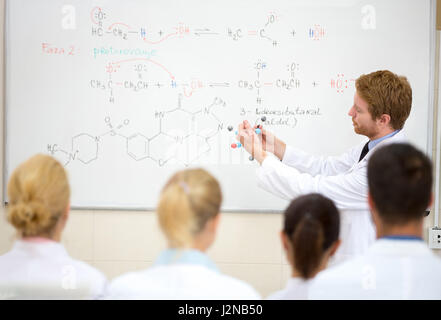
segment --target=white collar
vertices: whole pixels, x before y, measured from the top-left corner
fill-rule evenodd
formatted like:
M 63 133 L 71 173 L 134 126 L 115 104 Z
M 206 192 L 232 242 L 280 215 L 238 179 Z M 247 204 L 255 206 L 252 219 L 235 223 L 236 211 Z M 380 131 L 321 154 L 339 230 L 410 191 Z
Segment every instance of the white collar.
M 44 241 L 31 241 L 24 239 L 18 239 L 15 243 L 12 250 L 16 250 L 36 255 L 42 255 L 46 256 L 51 257 L 55 254 L 58 256 L 62 255 L 68 257 L 69 256 L 66 250 L 62 244 L 58 242 L 52 240 Z
M 389 255 L 402 256 L 428 256 L 433 254 L 425 242 L 421 241 L 417 241 L 394 239 L 386 239 L 377 239 L 368 250 L 368 255 L 381 255 L 385 254 L 391 256 Z

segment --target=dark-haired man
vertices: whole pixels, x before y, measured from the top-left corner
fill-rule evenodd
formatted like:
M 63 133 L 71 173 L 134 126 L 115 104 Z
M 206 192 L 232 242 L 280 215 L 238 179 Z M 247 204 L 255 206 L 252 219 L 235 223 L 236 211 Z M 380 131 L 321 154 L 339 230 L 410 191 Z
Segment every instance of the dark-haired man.
M 374 222 L 376 226 L 377 239 L 365 255 L 346 262 L 325 271 L 317 276 L 314 284 L 311 288 L 309 298 L 316 299 L 441 299 L 441 259 L 434 255 L 423 240 L 423 227 L 424 211 L 432 203 L 432 170 L 431 161 L 421 152 L 409 144 L 391 144 L 380 148 L 371 156 L 368 166 L 368 200 Z

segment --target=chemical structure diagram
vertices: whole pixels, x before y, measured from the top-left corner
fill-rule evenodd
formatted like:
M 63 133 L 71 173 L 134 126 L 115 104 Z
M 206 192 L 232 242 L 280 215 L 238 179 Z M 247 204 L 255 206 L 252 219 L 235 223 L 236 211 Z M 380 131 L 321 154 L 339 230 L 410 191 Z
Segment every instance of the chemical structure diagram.
M 246 35 L 250 37 L 259 37 L 267 40 L 271 42 L 274 47 L 278 45 L 277 41 L 269 36 L 267 32 L 268 27 L 274 24 L 279 18 L 274 12 L 270 12 L 267 18 L 267 21 L 263 27 L 252 30 L 248 30 L 244 31 L 240 28 L 236 28 L 234 29 L 228 28 L 228 35 L 232 40 L 237 41 L 241 39 Z M 295 35 L 295 31 L 292 32 L 293 36 Z
M 115 88 L 120 88 L 137 92 L 144 91 L 150 88 L 160 89 L 163 87 L 168 86 L 175 89 L 177 86 L 174 75 L 169 72 L 163 65 L 151 59 L 145 58 L 134 58 L 114 62 L 110 62 L 106 65 L 105 69 L 108 76 L 106 80 L 94 79 L 90 80 L 90 86 L 92 89 L 105 90 L 109 91 L 109 96 L 108 100 L 111 104 L 115 102 L 114 91 Z M 149 63 L 154 65 L 167 73 L 170 80 L 170 84 L 158 81 L 152 82 L 143 79 L 147 73 L 149 68 L 148 65 Z M 119 80 L 113 80 L 112 75 L 120 70 L 123 65 L 124 67 L 127 63 L 131 63 L 132 71 L 136 74 L 136 78 Z M 184 87 L 190 85 L 186 83 L 181 85 Z
M 171 32 L 166 32 L 162 30 L 158 30 L 159 39 L 152 40 L 150 36 L 154 33 L 147 32 L 145 27 L 139 28 L 132 28 L 129 24 L 122 22 L 110 22 L 105 24 L 108 20 L 108 14 L 101 7 L 94 7 L 90 13 L 91 23 L 92 21 L 91 35 L 97 37 L 112 36 L 115 38 L 119 38 L 123 40 L 128 40 L 135 35 L 139 39 L 149 44 L 159 44 L 167 40 L 175 37 L 179 37 L 181 38 L 190 34 L 190 28 L 180 21 L 176 26 L 172 28 Z M 206 34 L 207 32 L 204 28 L 202 33 Z M 196 35 L 200 35 L 201 31 L 200 31 L 195 33 Z
M 182 96 L 179 96 L 177 107 L 167 111 L 155 111 L 155 119 L 160 122 L 158 132 L 149 137 L 138 131 L 128 135 L 122 133 L 122 129 L 130 125 L 130 120 L 126 119 L 118 125 L 114 125 L 108 116 L 103 119 L 108 129 L 104 132 L 96 135 L 84 132 L 77 134 L 71 138 L 71 145 L 69 149 L 64 148 L 56 144 L 47 144 L 47 150 L 53 155 L 64 159 L 64 166 L 68 165 L 73 161 L 78 161 L 86 165 L 98 159 L 100 155 L 100 145 L 105 138 L 111 137 L 125 139 L 127 155 L 136 161 L 151 160 L 161 167 L 173 160 L 187 167 L 211 151 L 211 140 L 224 129 L 224 124 L 216 115 L 213 109 L 226 107 L 226 102 L 219 97 L 215 97 L 211 104 L 192 112 L 182 107 Z M 173 116 L 184 126 L 179 129 L 175 126 L 167 127 L 167 122 L 173 120 Z M 203 123 L 205 126 L 197 127 L 197 123 Z
M 95 37 L 105 37 L 110 36 L 124 40 L 128 40 L 134 37 L 150 45 L 156 45 L 172 39 L 187 37 L 191 35 L 200 38 L 216 36 L 221 37 L 225 36 L 234 41 L 238 41 L 247 38 L 251 39 L 255 38 L 270 42 L 274 48 L 280 43 L 272 37 L 270 31 L 270 27 L 277 22 L 281 17 L 274 12 L 268 12 L 265 24 L 257 27 L 248 29 L 229 27 L 224 31 L 217 31 L 211 28 L 205 26 L 192 28 L 183 22 L 179 22 L 173 27 L 166 31 L 161 29 L 157 30 L 151 30 L 144 27 L 138 28 L 123 22 L 117 22 L 110 21 L 109 15 L 106 11 L 99 7 L 94 7 L 90 14 L 92 24 L 91 31 L 91 35 Z M 293 37 L 296 35 L 296 31 L 292 30 L 288 34 Z
M 299 69 L 299 64 L 295 62 L 289 63 L 286 67 L 289 74 L 289 78 L 278 78 L 272 81 L 263 81 L 261 77 L 262 72 L 267 69 L 268 65 L 265 61 L 260 60 L 254 64 L 254 68 L 256 71 L 256 80 L 239 80 L 238 87 L 249 90 L 256 90 L 257 94 L 256 103 L 261 104 L 262 103 L 261 90 L 266 87 L 275 87 L 281 89 L 289 90 L 296 89 L 300 87 L 300 80 L 296 77 L 296 73 Z

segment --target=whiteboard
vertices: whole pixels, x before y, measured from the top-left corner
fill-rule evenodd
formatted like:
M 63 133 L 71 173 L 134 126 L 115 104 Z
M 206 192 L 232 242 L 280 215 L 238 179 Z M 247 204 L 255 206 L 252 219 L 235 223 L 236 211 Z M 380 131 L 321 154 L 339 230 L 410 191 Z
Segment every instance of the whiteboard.
M 385 68 L 407 77 L 413 89 L 413 109 L 405 127 L 409 139 L 427 153 L 431 151 L 433 84 L 433 41 L 434 37 L 433 2 L 428 0 L 355 0 L 311 1 L 275 0 L 268 1 L 232 0 L 95 1 L 15 0 L 6 2 L 6 152 L 5 181 L 17 165 L 35 153 L 51 153 L 64 164 L 68 172 L 72 188 L 71 205 L 75 208 L 155 209 L 161 187 L 175 171 L 189 167 L 204 167 L 220 180 L 224 196 L 223 211 L 282 211 L 288 203 L 258 188 L 255 173 L 257 165 L 241 147 L 233 148 L 237 126 L 244 118 L 255 124 L 265 115 L 265 126 L 289 144 L 314 154 L 337 155 L 366 139 L 353 133 L 352 121 L 347 114 L 353 102 L 354 82 L 359 75 Z

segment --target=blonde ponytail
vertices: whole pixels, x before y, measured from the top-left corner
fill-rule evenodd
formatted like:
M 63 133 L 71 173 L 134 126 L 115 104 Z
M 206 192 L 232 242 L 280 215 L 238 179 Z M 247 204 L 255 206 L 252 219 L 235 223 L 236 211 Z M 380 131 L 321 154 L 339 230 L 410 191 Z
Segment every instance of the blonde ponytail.
M 177 183 L 171 183 L 162 193 L 158 208 L 159 220 L 161 228 L 166 235 L 169 241 L 169 244 L 173 247 L 185 247 L 190 244 L 192 232 L 195 228 L 194 225 L 193 216 L 188 197 Z
M 9 221 L 23 237 L 40 236 L 51 236 L 53 230 L 58 220 L 66 210 L 69 203 L 70 189 L 65 170 L 59 162 L 50 156 L 38 154 L 34 156 L 16 168 L 11 177 L 8 184 L 8 194 L 9 200 L 7 217 Z

